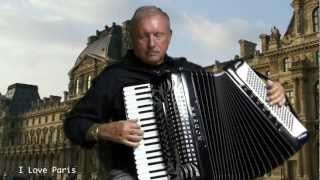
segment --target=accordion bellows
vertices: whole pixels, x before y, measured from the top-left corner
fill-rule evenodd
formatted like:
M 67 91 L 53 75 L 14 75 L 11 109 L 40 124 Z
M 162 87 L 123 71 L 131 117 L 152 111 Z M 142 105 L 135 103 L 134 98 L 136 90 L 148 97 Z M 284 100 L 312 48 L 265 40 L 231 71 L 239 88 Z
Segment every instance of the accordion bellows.
M 262 176 L 274 168 L 281 164 L 299 150 L 308 138 L 308 133 L 298 120 L 287 107 L 269 106 L 266 102 L 266 89 L 264 83 L 246 63 L 239 61 L 227 67 L 224 72 L 218 74 L 199 72 L 183 72 L 167 74 L 149 84 L 135 86 L 124 88 L 125 100 L 128 118 L 139 118 L 141 126 L 146 135 L 142 141 L 142 145 L 135 150 L 138 179 L 197 179 L 208 180 L 215 179 L 228 180 L 251 179 L 255 177 Z M 127 99 L 135 99 L 133 103 Z

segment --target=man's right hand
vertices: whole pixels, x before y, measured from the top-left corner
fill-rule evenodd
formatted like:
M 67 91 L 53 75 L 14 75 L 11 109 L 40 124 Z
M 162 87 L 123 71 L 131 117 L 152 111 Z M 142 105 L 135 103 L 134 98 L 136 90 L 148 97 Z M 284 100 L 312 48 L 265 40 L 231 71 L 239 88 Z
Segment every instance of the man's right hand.
M 120 120 L 122 121 L 118 121 L 106 123 L 99 125 L 99 132 L 98 137 L 101 139 L 108 140 L 119 143 L 127 145 L 127 146 L 136 147 L 138 146 L 143 137 L 143 132 L 140 127 L 137 123 L 137 120 Z

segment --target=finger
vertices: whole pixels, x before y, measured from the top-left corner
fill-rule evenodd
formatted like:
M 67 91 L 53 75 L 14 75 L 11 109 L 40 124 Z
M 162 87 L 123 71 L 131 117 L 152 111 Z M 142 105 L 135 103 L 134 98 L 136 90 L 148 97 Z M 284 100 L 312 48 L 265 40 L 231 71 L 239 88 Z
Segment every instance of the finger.
M 270 80 L 267 80 L 266 88 L 269 89 L 273 86 L 274 82 Z
M 125 145 L 132 147 L 135 147 L 139 146 L 140 143 L 138 142 L 133 142 L 126 140 L 125 139 L 122 143 Z
M 273 94 L 268 94 L 267 97 L 267 101 L 270 102 L 274 101 L 276 99 L 281 96 L 282 96 L 282 92 L 279 90 L 272 93 Z
M 279 96 L 275 98 L 271 101 L 269 103 L 270 105 L 277 104 L 283 101 L 284 96 L 282 95 Z
M 278 102 L 278 104 L 280 107 L 284 105 L 286 102 L 286 98 L 284 96 L 282 100 L 279 104 Z
M 140 125 L 138 124 L 138 120 L 129 120 L 128 122 L 128 126 L 131 128 L 140 129 Z
M 143 136 L 143 131 L 140 129 L 130 129 L 129 133 L 130 135 L 134 135 Z
M 128 135 L 127 140 L 131 142 L 140 142 L 142 140 L 142 136 L 134 135 Z
M 275 92 L 279 90 L 279 86 L 275 83 L 273 83 L 273 85 L 268 86 L 267 88 L 267 92 L 268 96 L 269 94 L 273 94 Z

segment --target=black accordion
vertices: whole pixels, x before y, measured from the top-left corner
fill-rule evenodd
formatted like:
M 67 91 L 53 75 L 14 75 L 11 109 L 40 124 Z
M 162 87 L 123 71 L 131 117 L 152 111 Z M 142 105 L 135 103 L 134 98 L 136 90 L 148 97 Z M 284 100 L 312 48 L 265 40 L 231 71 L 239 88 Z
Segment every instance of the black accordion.
M 308 132 L 293 113 L 285 106 L 279 107 L 275 105 L 271 106 L 266 103 L 267 92 L 264 81 L 243 61 L 236 61 L 226 67 L 224 72 L 219 73 L 193 72 L 182 72 L 166 74 L 152 83 L 126 87 L 123 89 L 127 118 L 138 118 L 141 127 L 144 131 L 144 135 L 140 145 L 134 150 L 137 172 L 139 180 L 159 179 L 163 180 L 174 179 L 229 180 L 250 179 L 262 176 L 285 161 L 301 148 L 308 138 Z

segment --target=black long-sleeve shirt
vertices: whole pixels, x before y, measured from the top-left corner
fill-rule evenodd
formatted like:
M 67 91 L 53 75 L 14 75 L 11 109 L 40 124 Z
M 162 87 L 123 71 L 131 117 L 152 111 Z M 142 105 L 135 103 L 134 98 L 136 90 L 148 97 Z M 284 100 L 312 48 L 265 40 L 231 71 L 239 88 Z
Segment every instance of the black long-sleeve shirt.
M 95 123 L 105 123 L 111 120 L 122 120 L 126 119 L 123 96 L 122 93 L 122 88 L 127 86 L 145 83 L 149 83 L 151 79 L 169 71 L 183 70 L 190 71 L 202 71 L 203 69 L 198 65 L 188 62 L 184 58 L 174 59 L 166 55 L 164 62 L 161 65 L 155 66 L 146 65 L 134 55 L 132 51 L 130 51 L 122 62 L 106 67 L 97 78 L 93 81 L 92 86 L 85 95 L 73 108 L 68 114 L 66 119 L 64 122 L 64 131 L 67 137 L 74 143 L 84 147 L 92 147 L 96 142 L 86 140 L 86 135 L 89 128 Z M 111 161 L 111 169 L 122 169 L 134 175 L 136 175 L 133 154 L 133 148 L 124 145 L 111 142 L 107 142 L 109 145 L 111 155 L 107 156 L 109 159 L 102 159 L 102 161 Z M 99 148 L 100 152 L 106 152 L 104 148 Z

